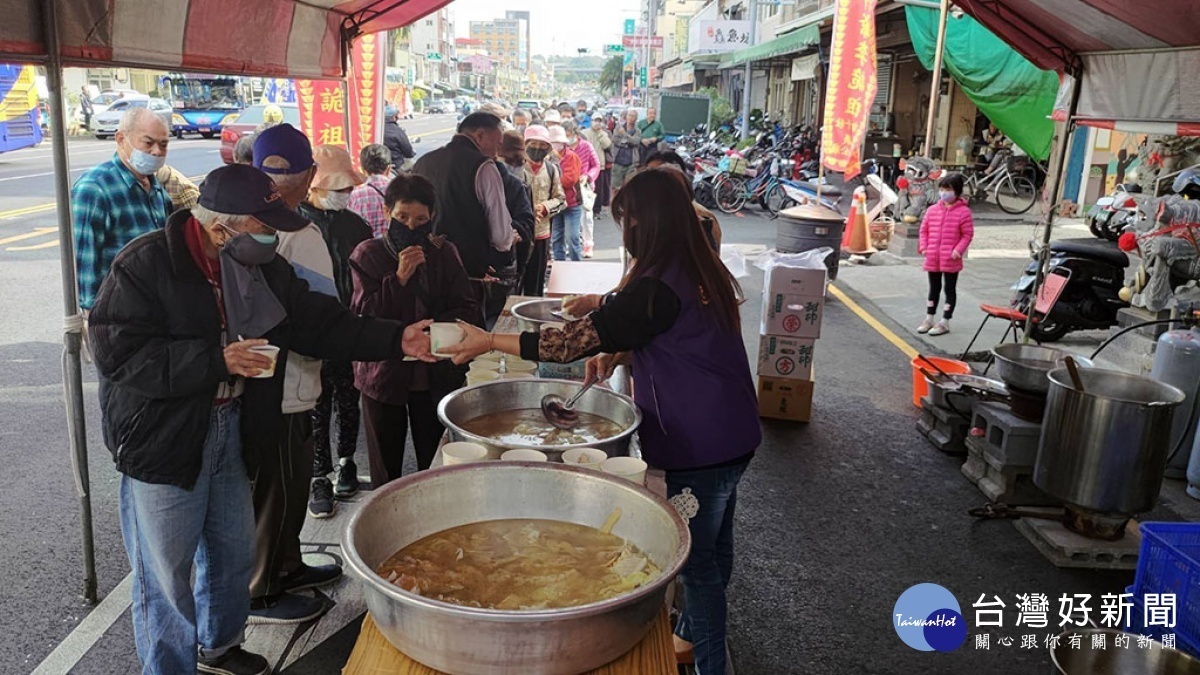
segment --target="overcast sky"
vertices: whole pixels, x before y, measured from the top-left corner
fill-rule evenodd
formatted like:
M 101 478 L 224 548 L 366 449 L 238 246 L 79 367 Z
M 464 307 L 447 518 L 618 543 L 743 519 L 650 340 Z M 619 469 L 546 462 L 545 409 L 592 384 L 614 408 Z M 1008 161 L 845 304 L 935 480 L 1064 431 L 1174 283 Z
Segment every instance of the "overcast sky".
M 533 55 L 577 55 L 577 48 L 589 48 L 589 55 L 598 55 L 604 44 L 619 43 L 624 20 L 628 18 L 640 19 L 642 3 L 638 0 L 455 0 L 449 7 L 455 22 L 456 37 L 468 37 L 470 21 L 489 20 L 503 17 L 506 10 L 528 10 L 531 14 L 531 33 Z

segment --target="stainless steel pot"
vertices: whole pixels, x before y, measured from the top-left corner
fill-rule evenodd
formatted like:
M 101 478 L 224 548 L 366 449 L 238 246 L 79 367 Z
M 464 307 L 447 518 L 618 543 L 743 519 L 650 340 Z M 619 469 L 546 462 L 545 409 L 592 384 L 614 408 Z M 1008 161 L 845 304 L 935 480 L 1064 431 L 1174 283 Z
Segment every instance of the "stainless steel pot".
M 936 406 L 969 413 L 972 399 L 1007 399 L 1009 392 L 1003 382 L 975 375 L 951 374 L 947 379 L 937 375 L 936 381 L 926 377 L 929 386 L 930 400 Z
M 564 323 L 568 320 L 560 316 L 553 315 L 550 311 L 561 311 L 562 299 L 542 299 L 523 302 L 513 306 L 511 312 L 516 319 L 519 329 L 524 332 L 538 332 L 541 326 L 548 323 Z
M 1063 359 L 1071 354 L 1060 349 L 1036 345 L 1013 343 L 1006 343 L 995 347 L 992 351 L 996 363 L 998 376 L 1009 386 L 1026 392 L 1043 393 L 1048 392 L 1049 384 L 1046 375 L 1049 371 L 1063 365 Z M 1073 357 L 1081 367 L 1091 367 L 1093 362 L 1083 357 Z
M 438 408 L 438 416 L 454 441 L 468 441 L 484 444 L 494 458 L 509 448 L 536 448 L 556 460 L 566 450 L 576 447 L 593 447 L 604 451 L 610 456 L 628 455 L 631 438 L 641 423 L 642 415 L 631 398 L 600 387 L 594 387 L 583 395 L 574 407 L 577 411 L 598 415 L 613 421 L 623 429 L 619 434 L 595 443 L 567 445 L 551 445 L 504 443 L 474 434 L 464 429 L 461 424 L 484 414 L 511 410 L 538 409 L 543 396 L 553 393 L 568 399 L 582 387 L 581 383 L 563 380 L 533 378 L 488 382 L 458 390 L 443 398 Z
M 1175 409 L 1186 397 L 1179 389 L 1150 379 L 1116 371 L 1093 368 L 1079 370 L 1084 392 L 1075 389 L 1065 367 L 1048 372 L 1050 388 L 1034 472 L 1034 482 L 1039 488 L 1069 504 L 1102 514 L 1135 514 L 1151 510 L 1158 496 L 1170 447 L 1170 434 Z
M 690 550 L 690 536 L 686 525 L 670 504 L 641 486 L 602 473 L 560 464 L 513 462 L 485 462 L 417 472 L 375 490 L 349 522 L 341 541 L 350 570 L 362 583 L 367 606 L 382 634 L 399 650 L 427 666 L 454 675 L 569 675 L 587 671 L 619 658 L 643 638 L 663 607 L 668 583 L 677 576 Z M 613 532 L 635 544 L 664 571 L 654 581 L 626 595 L 579 607 L 530 611 L 485 610 L 443 603 L 404 591 L 375 574 L 374 570 L 397 550 L 421 538 L 463 524 L 505 518 L 556 519 L 600 528 L 615 507 L 622 511 Z
M 1058 644 L 1051 651 L 1052 660 L 1059 673 L 1063 675 L 1135 674 L 1140 675 L 1200 675 L 1200 662 L 1184 652 L 1163 647 L 1159 642 L 1148 648 L 1139 646 L 1138 635 L 1111 629 L 1095 629 L 1069 630 L 1060 634 Z M 1094 647 L 1091 640 L 1094 635 L 1104 635 L 1104 647 Z M 1070 646 L 1071 635 L 1080 635 L 1079 647 Z M 1116 638 L 1123 635 L 1125 639 L 1122 646 L 1117 646 Z

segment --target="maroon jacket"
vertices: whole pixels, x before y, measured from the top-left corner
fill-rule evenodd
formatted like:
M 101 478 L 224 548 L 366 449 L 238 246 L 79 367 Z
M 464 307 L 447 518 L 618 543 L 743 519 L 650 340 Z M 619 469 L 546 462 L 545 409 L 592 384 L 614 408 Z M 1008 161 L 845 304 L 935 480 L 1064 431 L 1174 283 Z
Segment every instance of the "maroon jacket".
M 405 316 L 408 324 L 430 318 L 439 321 L 463 320 L 478 325 L 482 324 L 483 317 L 470 281 L 454 244 L 434 235 L 426 246 L 426 262 L 404 286 L 396 278 L 397 260 L 389 249 L 385 236 L 360 243 L 350 258 L 353 289 L 350 310 L 364 316 L 398 319 Z M 389 406 L 407 404 L 414 374 L 418 368 L 428 369 L 430 389 L 435 402 L 462 384 L 465 372 L 448 361 L 431 364 L 392 359 L 384 361 L 354 363 L 355 385 L 362 393 Z

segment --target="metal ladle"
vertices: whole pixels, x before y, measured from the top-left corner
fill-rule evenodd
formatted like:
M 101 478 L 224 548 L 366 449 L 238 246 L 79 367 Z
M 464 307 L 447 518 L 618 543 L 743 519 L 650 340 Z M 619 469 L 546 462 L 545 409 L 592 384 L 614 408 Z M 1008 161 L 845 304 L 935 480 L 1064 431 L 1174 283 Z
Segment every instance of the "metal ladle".
M 579 399 L 595 384 L 600 381 L 600 378 L 594 378 L 586 382 L 580 390 L 569 399 L 565 401 L 560 395 L 552 393 L 544 396 L 541 401 L 541 410 L 546 420 L 554 427 L 565 430 L 570 430 L 578 423 L 579 414 L 573 408 Z

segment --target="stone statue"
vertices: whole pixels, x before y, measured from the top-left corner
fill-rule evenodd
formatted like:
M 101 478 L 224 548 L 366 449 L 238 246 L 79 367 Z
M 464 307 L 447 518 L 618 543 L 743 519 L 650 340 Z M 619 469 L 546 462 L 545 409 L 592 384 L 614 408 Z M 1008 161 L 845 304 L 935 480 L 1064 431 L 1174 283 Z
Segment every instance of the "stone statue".
M 916 156 L 905 160 L 904 174 L 897 182 L 900 192 L 899 207 L 903 214 L 904 222 L 915 223 L 920 221 L 927 207 L 937 200 L 937 190 L 936 181 L 940 174 L 940 169 L 934 161 L 926 157 Z

